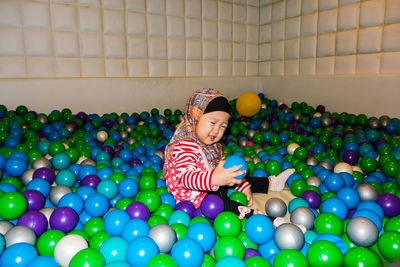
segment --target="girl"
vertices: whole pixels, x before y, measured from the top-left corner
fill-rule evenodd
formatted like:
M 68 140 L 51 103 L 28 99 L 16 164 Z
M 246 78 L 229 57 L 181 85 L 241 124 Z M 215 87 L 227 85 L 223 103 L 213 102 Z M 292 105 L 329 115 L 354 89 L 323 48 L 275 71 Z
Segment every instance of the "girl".
M 288 178 L 295 170 L 287 170 L 276 177 L 271 176 L 267 179 L 258 178 L 238 179 L 234 178 L 245 173 L 245 171 L 237 171 L 243 166 L 235 166 L 227 169 L 223 168 L 225 160 L 222 154 L 222 147 L 219 142 L 223 136 L 228 124 L 230 116 L 230 106 L 228 101 L 219 91 L 208 88 L 198 90 L 190 97 L 183 120 L 178 126 L 165 151 L 165 160 L 163 172 L 169 192 L 176 198 L 177 202 L 188 200 L 192 202 L 195 207 L 199 207 L 203 198 L 210 192 L 217 194 L 223 199 L 225 210 L 231 211 L 243 218 L 259 212 L 243 206 L 239 203 L 231 200 L 226 196 L 228 186 L 235 186 L 236 190 L 245 194 L 248 200 L 248 206 L 252 205 L 253 199 L 251 186 L 254 192 L 267 193 L 268 189 L 272 191 L 282 191 Z

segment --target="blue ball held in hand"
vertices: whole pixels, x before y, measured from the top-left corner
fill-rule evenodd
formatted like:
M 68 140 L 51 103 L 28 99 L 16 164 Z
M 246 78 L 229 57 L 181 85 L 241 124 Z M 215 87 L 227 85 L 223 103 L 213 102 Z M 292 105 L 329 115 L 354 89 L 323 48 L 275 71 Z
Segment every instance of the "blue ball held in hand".
M 224 164 L 224 168 L 230 168 L 235 166 L 242 165 L 242 166 L 238 171 L 246 170 L 246 173 L 239 176 L 235 177 L 236 179 L 240 179 L 244 178 L 248 170 L 246 161 L 241 157 L 239 156 L 234 155 L 227 157 Z

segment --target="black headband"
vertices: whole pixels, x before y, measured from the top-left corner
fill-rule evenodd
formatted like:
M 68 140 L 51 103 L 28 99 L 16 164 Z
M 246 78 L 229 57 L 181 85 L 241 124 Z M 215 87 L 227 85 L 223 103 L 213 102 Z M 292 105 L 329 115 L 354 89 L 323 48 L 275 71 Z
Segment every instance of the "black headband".
M 225 112 L 229 114 L 231 113 L 231 109 L 230 105 L 228 101 L 225 97 L 221 96 L 219 96 L 210 101 L 205 109 L 203 114 L 204 114 L 216 111 L 221 111 Z

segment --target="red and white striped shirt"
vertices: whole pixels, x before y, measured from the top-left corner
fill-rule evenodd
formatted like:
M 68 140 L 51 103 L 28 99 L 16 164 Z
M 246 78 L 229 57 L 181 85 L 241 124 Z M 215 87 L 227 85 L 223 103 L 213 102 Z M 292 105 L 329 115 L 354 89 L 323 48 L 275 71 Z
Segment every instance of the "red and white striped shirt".
M 191 201 L 195 207 L 199 207 L 203 198 L 207 195 L 207 191 L 217 191 L 219 187 L 211 185 L 212 176 L 214 171 L 209 165 L 201 148 L 201 147 L 192 140 L 186 139 L 174 145 L 172 149 L 166 172 L 166 181 L 168 190 L 175 198 L 179 202 L 185 200 Z M 236 188 L 237 191 L 244 192 L 251 186 L 247 181 L 240 186 Z

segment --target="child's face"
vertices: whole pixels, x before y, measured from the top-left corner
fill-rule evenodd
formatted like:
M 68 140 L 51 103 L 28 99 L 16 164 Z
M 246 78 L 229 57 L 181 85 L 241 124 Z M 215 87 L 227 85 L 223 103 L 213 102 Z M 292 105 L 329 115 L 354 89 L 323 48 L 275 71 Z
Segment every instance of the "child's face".
M 215 111 L 213 112 L 207 113 L 202 116 L 199 121 L 196 128 L 196 134 L 198 138 L 203 144 L 210 145 L 214 144 L 220 141 L 228 125 L 230 115 L 228 113 L 221 111 Z

